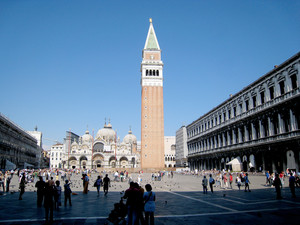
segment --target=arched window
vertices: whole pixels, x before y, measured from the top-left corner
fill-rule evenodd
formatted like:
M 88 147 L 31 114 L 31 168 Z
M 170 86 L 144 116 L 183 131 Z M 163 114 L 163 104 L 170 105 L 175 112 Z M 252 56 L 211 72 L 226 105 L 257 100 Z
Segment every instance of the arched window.
M 155 77 L 155 70 L 153 70 L 153 74 Z
M 157 76 L 159 76 L 159 70 L 157 70 L 156 73 Z
M 148 76 L 148 70 L 146 70 L 146 76 Z
M 152 76 L 152 70 L 150 70 L 150 76 Z

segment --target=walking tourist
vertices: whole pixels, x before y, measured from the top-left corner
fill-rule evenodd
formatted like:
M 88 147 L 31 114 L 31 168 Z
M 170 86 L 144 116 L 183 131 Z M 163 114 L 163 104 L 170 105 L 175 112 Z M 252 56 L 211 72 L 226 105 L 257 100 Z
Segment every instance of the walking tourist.
M 203 194 L 207 194 L 207 189 L 208 181 L 205 175 L 203 179 L 202 179 L 203 193 Z
M 98 176 L 97 180 L 95 182 L 95 186 L 97 189 L 97 191 L 98 195 L 96 196 L 99 196 L 100 190 L 100 189 L 102 182 L 101 176 Z
M 19 200 L 22 200 L 22 197 L 25 192 L 26 179 L 25 178 L 25 174 L 24 172 L 20 181 L 19 187 L 20 191 Z
M 289 186 L 291 191 L 292 197 L 292 198 L 296 198 L 295 191 L 295 181 L 296 181 L 294 176 L 293 173 L 290 173 L 289 182 Z
M 104 195 L 107 196 L 108 191 L 110 183 L 110 180 L 107 173 L 105 177 L 103 180 L 103 185 Z
M 275 187 L 275 188 L 277 195 L 276 199 L 280 200 L 282 199 L 281 192 L 281 182 L 279 176 L 279 175 L 277 172 L 275 175 L 275 180 L 274 178 L 273 184 Z
M 215 184 L 215 180 L 213 179 L 212 174 L 208 175 L 210 176 L 209 181 L 209 182 L 211 193 L 213 193 L 213 185 Z
M 245 192 L 247 192 L 247 188 L 249 192 L 251 192 L 249 188 L 249 186 L 250 182 L 248 177 L 248 173 L 246 173 L 245 177 L 244 175 L 245 187 Z

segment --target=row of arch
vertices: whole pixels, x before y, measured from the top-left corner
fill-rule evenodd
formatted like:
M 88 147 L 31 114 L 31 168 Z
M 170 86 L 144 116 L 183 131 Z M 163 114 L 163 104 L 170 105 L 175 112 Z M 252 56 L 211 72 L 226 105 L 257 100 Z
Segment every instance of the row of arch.
M 175 157 L 165 157 L 165 161 L 175 161 Z
M 146 70 L 146 76 L 159 76 L 159 70 Z

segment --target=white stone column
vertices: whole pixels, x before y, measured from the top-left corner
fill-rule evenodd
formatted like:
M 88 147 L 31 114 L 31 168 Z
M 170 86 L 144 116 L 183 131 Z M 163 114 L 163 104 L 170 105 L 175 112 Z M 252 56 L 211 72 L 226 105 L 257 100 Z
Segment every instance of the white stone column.
M 215 148 L 219 147 L 217 145 L 217 136 L 215 134 L 214 139 L 214 148 Z
M 245 130 L 244 135 L 244 139 L 246 141 L 244 142 L 249 141 L 249 135 L 248 130 L 246 124 L 244 127 L 244 132 Z
M 230 133 L 229 132 L 231 131 L 226 131 L 227 139 L 227 145 L 229 146 L 231 143 L 230 137 Z
M 251 128 L 252 136 L 252 140 L 256 140 L 257 139 L 256 134 L 256 130 L 253 123 L 251 123 Z
M 223 147 L 225 147 L 226 146 L 225 137 L 224 131 L 222 134 L 222 139 Z
M 268 117 L 268 124 L 269 136 L 273 136 L 274 134 L 274 127 L 270 117 Z
M 278 119 L 279 133 L 280 134 L 284 132 L 284 128 L 283 125 L 284 127 L 283 121 L 281 117 L 280 113 L 278 113 Z
M 259 125 L 260 133 L 260 137 L 258 138 L 264 138 L 264 128 L 262 124 L 261 120 L 259 120 Z
M 243 139 L 242 141 L 242 135 L 241 128 L 238 128 L 238 139 L 239 143 L 242 143 Z
M 219 139 L 218 144 L 219 148 L 222 147 L 221 144 L 221 134 L 218 134 L 218 141 Z
M 289 110 L 290 114 L 290 121 L 291 131 L 294 131 L 298 129 L 297 126 L 295 116 L 292 110 L 291 109 Z
M 236 136 L 234 128 L 232 131 L 232 144 L 236 144 Z

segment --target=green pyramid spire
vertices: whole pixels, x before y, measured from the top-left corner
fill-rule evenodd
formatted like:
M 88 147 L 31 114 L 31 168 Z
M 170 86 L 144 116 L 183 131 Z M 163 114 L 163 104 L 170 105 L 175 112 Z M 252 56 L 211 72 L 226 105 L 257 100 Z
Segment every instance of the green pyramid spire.
M 160 49 L 156 36 L 152 23 L 152 19 L 150 17 L 150 25 L 146 41 L 145 46 L 144 50 L 145 49 L 147 49 L 160 50 Z

